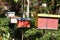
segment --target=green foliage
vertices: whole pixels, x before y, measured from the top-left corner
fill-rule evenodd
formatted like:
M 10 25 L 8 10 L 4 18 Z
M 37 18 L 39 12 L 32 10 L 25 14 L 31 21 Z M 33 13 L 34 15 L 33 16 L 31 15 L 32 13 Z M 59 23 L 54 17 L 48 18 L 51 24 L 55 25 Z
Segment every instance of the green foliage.
M 10 25 L 9 24 L 10 19 L 8 18 L 0 18 L 0 25 L 2 26 L 6 25 Z
M 0 6 L 0 10 L 4 7 Z
M 34 28 L 32 28 L 26 31 L 25 31 L 24 36 L 28 40 L 29 39 L 29 40 L 60 40 L 60 30 L 47 30 L 45 31 L 45 34 L 43 34 L 43 30 L 38 30 Z M 39 34 L 38 33 L 39 33 Z M 37 35 L 38 34 L 38 35 Z
M 10 19 L 8 18 L 0 18 L 0 36 L 2 36 L 3 40 L 5 39 L 8 40 L 10 35 L 9 30 L 10 30 L 8 24 L 9 26 L 9 23 Z
M 13 1 L 17 3 L 18 1 L 19 0 L 15 0 Z
M 55 1 L 59 4 L 60 4 L 60 0 L 56 1 L 58 0 Z

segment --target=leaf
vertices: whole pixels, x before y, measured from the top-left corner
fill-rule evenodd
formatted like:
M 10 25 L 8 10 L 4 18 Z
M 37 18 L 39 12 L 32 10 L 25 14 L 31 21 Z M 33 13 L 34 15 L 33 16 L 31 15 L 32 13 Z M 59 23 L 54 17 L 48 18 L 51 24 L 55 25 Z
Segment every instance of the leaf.
M 18 1 L 19 0 L 15 0 L 13 1 L 17 3 Z

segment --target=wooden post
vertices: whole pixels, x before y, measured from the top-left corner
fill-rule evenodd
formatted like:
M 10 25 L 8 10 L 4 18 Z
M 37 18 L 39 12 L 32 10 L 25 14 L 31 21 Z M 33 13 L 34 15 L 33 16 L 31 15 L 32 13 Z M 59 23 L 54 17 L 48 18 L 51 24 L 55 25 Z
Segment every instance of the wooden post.
M 25 4 L 25 0 L 23 0 L 23 10 L 22 8 L 23 12 L 23 18 L 25 18 L 25 9 L 24 11 L 25 7 L 24 9 Z
M 35 25 L 37 28 L 38 24 L 38 14 L 36 12 L 34 16 L 35 18 Z
M 27 11 L 26 15 L 29 19 L 29 0 L 27 0 Z
M 23 40 L 23 29 L 22 31 L 22 40 Z
M 53 9 L 52 13 L 54 14 L 55 10 L 54 12 L 54 7 L 55 3 L 53 2 L 56 0 L 51 0 L 53 8 Z

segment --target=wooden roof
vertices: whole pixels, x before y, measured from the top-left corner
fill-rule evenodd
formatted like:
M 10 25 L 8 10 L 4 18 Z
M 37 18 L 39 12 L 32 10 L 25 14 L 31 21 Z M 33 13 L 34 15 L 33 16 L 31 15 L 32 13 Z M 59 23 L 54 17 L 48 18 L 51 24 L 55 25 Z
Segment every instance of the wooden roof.
M 50 14 L 38 14 L 38 17 L 49 17 L 56 18 L 60 18 L 60 15 L 56 15 Z

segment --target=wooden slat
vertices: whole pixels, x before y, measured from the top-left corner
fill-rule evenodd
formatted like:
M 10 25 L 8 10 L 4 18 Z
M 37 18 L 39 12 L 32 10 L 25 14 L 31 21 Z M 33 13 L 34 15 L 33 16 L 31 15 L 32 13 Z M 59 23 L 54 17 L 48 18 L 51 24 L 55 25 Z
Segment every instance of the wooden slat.
M 38 16 L 36 12 L 35 19 L 35 25 L 37 28 L 38 24 Z
M 56 15 L 50 14 L 38 14 L 38 18 L 39 16 L 42 17 L 51 17 L 56 18 L 60 18 L 60 15 Z

